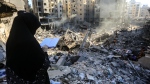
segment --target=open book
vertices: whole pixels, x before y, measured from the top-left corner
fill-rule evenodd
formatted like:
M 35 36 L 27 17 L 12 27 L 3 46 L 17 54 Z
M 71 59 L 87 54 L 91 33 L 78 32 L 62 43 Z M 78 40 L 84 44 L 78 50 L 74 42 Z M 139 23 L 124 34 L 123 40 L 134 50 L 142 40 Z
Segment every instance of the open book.
M 60 38 L 45 38 L 40 45 L 41 45 L 41 47 L 45 46 L 45 45 L 49 47 L 49 48 L 53 48 L 56 47 L 58 43 Z

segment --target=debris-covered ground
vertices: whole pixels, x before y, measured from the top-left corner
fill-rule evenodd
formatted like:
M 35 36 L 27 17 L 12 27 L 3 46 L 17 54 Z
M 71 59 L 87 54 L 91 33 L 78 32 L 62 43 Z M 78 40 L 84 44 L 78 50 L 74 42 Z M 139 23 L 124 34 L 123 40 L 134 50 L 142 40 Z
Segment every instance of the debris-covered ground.
M 44 38 L 48 37 L 52 38 L 57 37 L 61 38 L 56 48 L 50 49 L 48 50 L 49 58 L 51 62 L 51 68 L 48 70 L 51 83 L 53 84 L 57 83 L 58 84 L 62 83 L 63 84 L 121 84 L 146 84 L 150 83 L 150 71 L 147 66 L 146 68 L 142 66 L 141 65 L 137 60 L 144 56 L 149 54 L 149 43 L 142 38 L 141 33 L 142 33 L 140 28 L 135 30 L 129 31 L 126 29 L 117 31 L 112 35 L 107 34 L 100 35 L 94 32 L 91 33 L 91 32 L 87 30 L 82 30 L 86 32 L 84 33 L 72 31 L 68 29 L 69 30 L 59 30 L 59 32 L 52 31 L 48 31 L 40 30 L 41 33 L 37 33 L 37 35 L 36 36 L 40 43 Z M 44 35 L 42 34 L 46 35 L 48 36 L 42 36 Z M 143 47 L 144 49 L 142 53 L 142 51 Z
M 113 35 L 108 35 L 110 34 L 105 33 L 101 35 L 94 30 L 82 29 L 77 30 L 79 29 L 74 30 L 70 29 L 62 29 L 52 30 L 38 29 L 36 34 L 35 36 L 37 40 L 38 40 L 40 44 L 44 38 L 60 38 L 58 45 L 54 48 L 49 48 L 48 51 L 49 59 L 51 62 L 51 66 L 48 70 L 50 80 L 51 84 L 149 84 L 150 82 L 150 69 L 149 65 L 150 57 L 150 52 L 149 41 L 144 39 L 141 35 L 142 33 L 142 29 L 138 29 L 130 31 L 127 30 L 127 29 L 115 31 Z M 5 56 L 6 58 L 5 51 L 6 51 L 4 43 L 0 42 L 0 60 L 1 62 L 5 62 Z M 145 60 L 148 60 L 148 62 L 144 63 Z

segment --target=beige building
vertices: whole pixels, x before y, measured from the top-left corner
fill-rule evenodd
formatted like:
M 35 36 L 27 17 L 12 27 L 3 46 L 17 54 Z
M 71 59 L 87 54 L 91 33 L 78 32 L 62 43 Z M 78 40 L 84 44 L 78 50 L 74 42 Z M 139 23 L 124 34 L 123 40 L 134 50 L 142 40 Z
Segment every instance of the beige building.
M 49 10 L 50 16 L 53 16 L 57 18 L 61 18 L 62 17 L 63 7 L 63 0 L 48 0 L 49 2 Z M 45 1 L 46 0 L 44 0 L 44 1 Z M 46 3 L 45 2 L 45 4 L 46 4 Z M 48 9 L 48 6 L 47 7 Z
M 48 25 L 49 21 L 51 22 L 52 21 L 47 18 L 58 18 L 67 17 L 68 21 L 70 21 L 73 17 L 75 21 L 75 22 L 79 23 L 85 21 L 89 22 L 94 23 L 95 17 L 96 19 L 99 15 L 98 13 L 100 13 L 100 8 L 97 3 L 97 7 L 95 1 L 96 0 L 37 0 L 39 1 L 35 0 L 32 0 L 33 4 L 33 10 L 36 15 L 40 17 L 41 24 L 42 23 L 46 25 Z M 97 14 L 97 17 L 96 16 Z
M 75 14 L 76 14 L 76 19 L 77 23 L 85 21 L 90 22 L 94 22 L 95 10 L 96 6 L 95 8 L 95 0 L 64 0 L 63 7 L 64 12 L 62 13 L 64 13 L 66 17 L 70 17 Z
M 86 6 L 85 8 L 86 1 L 84 0 L 77 0 L 77 10 L 76 8 L 77 12 L 77 23 L 84 21 L 85 14 L 85 10 Z
M 64 0 L 63 7 L 63 12 L 64 16 L 65 16 L 70 20 L 72 17 L 73 16 L 76 14 L 76 19 L 74 19 L 78 22 L 77 23 L 81 21 L 84 21 L 84 14 L 85 10 L 84 12 L 85 6 L 84 7 L 85 3 L 85 0 Z
M 128 6 L 128 17 L 131 19 L 138 18 L 139 16 L 140 9 L 141 3 L 134 1 L 136 0 L 131 0 L 128 4 L 127 8 Z
M 65 17 L 70 18 L 73 13 L 74 12 L 74 14 L 76 9 L 75 6 L 76 6 L 75 2 L 72 1 L 74 0 L 63 0 L 63 13 L 65 14 L 63 14 Z M 73 11 L 73 10 L 74 10 L 75 11 Z

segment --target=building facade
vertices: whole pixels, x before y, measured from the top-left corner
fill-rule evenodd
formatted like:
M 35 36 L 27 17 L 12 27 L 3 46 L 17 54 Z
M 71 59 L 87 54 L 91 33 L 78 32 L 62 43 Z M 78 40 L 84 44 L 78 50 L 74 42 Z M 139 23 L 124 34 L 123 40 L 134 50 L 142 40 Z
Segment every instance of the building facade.
M 63 10 L 63 0 L 32 0 L 33 7 L 33 11 L 35 15 L 39 18 L 39 22 L 40 21 L 42 26 L 50 26 L 51 25 L 53 21 L 58 20 L 62 18 Z
M 127 8 L 128 6 L 128 18 L 132 19 L 140 17 L 139 16 L 139 15 L 141 3 L 134 1 L 136 0 L 131 0 L 128 4 Z
M 94 22 L 95 18 L 96 18 L 100 15 L 97 14 L 100 13 L 100 8 L 98 7 L 96 5 L 95 0 L 32 0 L 33 4 L 33 12 L 39 17 L 40 21 L 43 25 L 49 25 L 49 22 L 54 21 L 50 19 L 59 18 L 61 19 L 63 17 L 67 17 L 68 21 L 70 21 L 73 17 L 75 21 L 75 22 L 79 23 L 85 21 L 92 23 Z M 97 16 L 97 17 L 94 16 L 98 15 Z
M 150 16 L 148 10 L 150 7 L 147 5 L 143 5 L 140 9 L 139 17 L 141 18 L 145 18 Z

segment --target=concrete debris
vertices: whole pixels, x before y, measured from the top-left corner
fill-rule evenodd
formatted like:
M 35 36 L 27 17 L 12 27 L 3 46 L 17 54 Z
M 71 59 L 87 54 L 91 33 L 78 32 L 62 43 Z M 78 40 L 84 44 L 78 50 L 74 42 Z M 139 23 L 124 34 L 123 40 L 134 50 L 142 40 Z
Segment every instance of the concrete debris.
M 63 83 L 65 82 L 62 82 L 62 78 L 63 78 L 69 83 L 67 84 L 81 83 L 85 82 L 86 83 L 94 82 L 105 83 L 107 80 L 108 84 L 112 83 L 116 84 L 117 83 L 131 83 L 135 81 L 138 81 L 138 78 L 140 78 L 141 82 L 146 83 L 150 81 L 148 79 L 150 75 L 150 71 L 147 69 L 140 69 L 143 68 L 139 65 L 133 64 L 133 65 L 137 71 L 140 75 L 140 76 L 137 75 L 135 71 L 127 60 L 122 60 L 118 58 L 112 58 L 108 60 L 105 54 L 102 54 L 100 55 L 101 52 L 97 52 L 93 54 L 99 53 L 99 55 L 95 56 L 85 56 L 88 58 L 84 60 L 79 62 L 79 61 L 75 63 L 70 66 L 68 66 L 68 69 L 65 69 L 61 71 L 64 72 L 69 72 L 68 74 L 64 73 L 64 75 L 60 77 L 56 76 L 55 79 L 60 80 L 59 82 Z M 51 75 L 50 72 L 49 75 Z M 100 78 L 101 80 L 101 81 L 99 80 Z
M 81 79 L 82 81 L 85 77 L 85 74 L 84 73 L 80 73 L 79 76 Z
M 36 33 L 35 36 L 39 43 L 41 43 L 43 39 L 48 38 L 60 38 L 59 42 L 58 43 L 55 48 L 50 48 L 46 49 L 47 53 L 48 53 L 51 67 L 48 70 L 50 81 L 51 84 L 117 84 L 121 83 L 126 84 L 148 84 L 150 81 L 150 70 L 149 66 L 150 48 L 150 44 L 140 39 L 141 40 L 138 39 L 143 37 L 139 37 L 140 32 L 138 30 L 138 36 L 134 33 L 130 31 L 127 31 L 123 30 L 117 31 L 117 34 L 113 35 L 112 35 L 105 33 L 101 35 L 97 33 L 87 29 L 83 27 L 85 29 L 81 31 L 77 29 L 77 30 L 72 31 L 71 29 L 66 29 L 66 30 L 61 28 L 53 30 L 48 30 L 39 28 Z M 0 44 L 0 61 L 1 59 L 1 53 L 3 58 L 5 58 L 5 45 Z
M 88 80 L 93 80 L 94 82 L 94 77 L 88 74 L 86 74 Z
M 87 34 L 82 35 L 78 34 L 68 29 L 60 38 L 64 38 L 60 41 L 63 48 L 64 46 L 68 47 L 64 50 L 60 48 L 59 47 L 57 51 L 54 50 L 56 49 L 51 49 L 47 50 L 56 54 L 50 54 L 50 60 L 53 66 L 57 66 L 57 68 L 49 69 L 48 73 L 49 71 L 50 80 L 63 84 L 63 83 L 68 84 L 79 84 L 77 83 L 86 84 L 92 84 L 90 83 L 97 84 L 101 83 L 104 84 L 116 84 L 121 83 L 126 84 L 135 83 L 139 82 L 143 84 L 149 83 L 150 73 L 149 69 L 147 69 L 140 65 L 137 61 L 140 57 L 138 59 L 138 55 L 142 56 L 141 51 L 145 48 L 141 48 L 141 45 L 137 45 L 136 41 L 132 43 L 134 44 L 132 45 L 136 45 L 136 47 L 131 45 L 126 41 L 124 40 L 127 40 L 126 36 L 122 35 L 122 33 L 117 33 L 117 40 L 114 44 L 113 39 L 114 41 L 113 36 L 108 35 L 106 34 L 100 41 L 92 42 L 93 39 L 89 40 L 89 38 Z M 109 40 L 109 45 L 107 46 L 100 43 L 101 42 L 106 42 L 105 39 Z M 89 42 L 90 46 L 85 48 L 84 43 L 85 42 Z M 137 60 L 133 60 L 132 56 L 136 56 L 137 58 L 136 57 Z M 79 41 L 80 41 L 79 47 L 74 47 L 77 46 Z M 52 78 L 52 73 L 58 73 L 54 75 Z M 122 32 L 127 34 L 127 31 Z M 129 44 L 129 47 L 124 45 Z M 148 53 L 148 51 L 148 47 L 147 50 L 143 51 L 147 51 L 146 53 Z M 55 72 L 55 71 L 59 71 L 60 72 Z M 97 38 L 99 37 L 94 36 Z M 111 39 L 108 38 L 110 37 Z M 134 61 L 136 62 L 131 62 Z
M 64 64 L 66 60 L 66 56 L 61 56 L 61 57 L 56 64 L 58 66 L 64 65 Z

